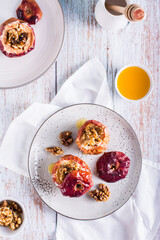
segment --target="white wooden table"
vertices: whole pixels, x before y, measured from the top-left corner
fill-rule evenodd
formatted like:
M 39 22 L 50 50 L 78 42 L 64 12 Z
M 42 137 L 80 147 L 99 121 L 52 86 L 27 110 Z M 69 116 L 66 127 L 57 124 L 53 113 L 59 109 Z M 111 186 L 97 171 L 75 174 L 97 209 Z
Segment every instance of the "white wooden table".
M 0 90 L 0 144 L 2 141 L 5 133 L 12 120 L 14 119 L 34 102 L 48 103 L 55 95 L 65 80 L 90 58 L 97 56 L 103 63 L 106 69 L 110 89 L 112 94 L 113 106 L 114 110 L 121 114 L 132 126 L 136 132 L 140 141 L 143 155 L 143 157 L 156 162 L 160 161 L 159 141 L 160 117 L 160 55 L 160 0 L 153 1 L 147 0 L 139 0 L 135 1 L 146 9 L 148 16 L 144 22 L 131 24 L 122 32 L 118 34 L 103 30 L 100 27 L 96 22 L 94 16 L 94 9 L 97 1 L 93 0 L 78 1 L 72 0 L 61 0 L 62 7 L 64 11 L 65 21 L 65 37 L 62 49 L 57 60 L 47 72 L 39 79 L 30 84 L 20 88 L 8 90 Z M 18 197 L 27 206 L 27 217 L 31 219 L 22 233 L 13 239 L 20 240 L 41 240 L 53 239 L 55 224 L 54 220 L 55 213 L 46 206 L 39 198 L 33 188 L 29 179 L 18 175 L 0 166 L 0 196 Z M 128 63 L 139 63 L 144 65 L 150 69 L 153 74 L 154 80 L 154 89 L 151 95 L 147 100 L 140 103 L 132 103 L 122 100 L 117 94 L 114 87 L 114 80 L 117 70 Z M 155 240 L 160 240 L 160 227 L 154 239 Z M 7 240 L 7 238 L 0 238 L 0 240 Z

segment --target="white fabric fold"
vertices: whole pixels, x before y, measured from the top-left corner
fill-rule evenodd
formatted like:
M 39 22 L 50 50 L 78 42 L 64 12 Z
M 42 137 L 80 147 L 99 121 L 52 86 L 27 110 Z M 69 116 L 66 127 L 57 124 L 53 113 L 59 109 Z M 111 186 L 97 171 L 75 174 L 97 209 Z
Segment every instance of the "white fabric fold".
M 58 215 L 58 220 L 57 231 L 56 235 L 58 240 L 69 240 L 73 239 L 80 240 L 91 240 L 95 239 L 102 240 L 100 239 L 113 240 L 152 240 L 157 230 L 160 220 L 159 208 L 160 198 L 160 193 L 159 189 L 160 185 L 160 166 L 151 166 L 153 162 L 145 160 L 143 163 L 141 177 L 137 189 L 127 203 L 114 213 L 104 218 L 98 220 L 88 221 L 79 221 L 71 219 Z
M 36 103 L 34 104 L 12 122 L 3 140 L 0 150 L 0 165 L 25 176 L 28 176 L 28 153 L 31 142 L 36 130 L 46 118 L 61 108 L 70 105 L 78 103 L 95 103 L 112 108 L 112 103 L 109 91 L 105 70 L 101 62 L 96 57 L 85 64 L 63 84 L 57 95 L 50 104 L 44 104 Z M 160 197 L 160 193 L 159 189 L 160 185 L 160 165 L 146 160 L 143 164 L 142 173 L 137 189 L 128 202 L 120 209 L 111 215 L 99 220 L 91 221 L 77 221 L 58 215 L 57 230 L 55 235 L 57 240 L 91 240 L 99 240 L 103 239 L 114 240 L 152 240 L 160 221 L 159 207 Z
M 4 137 L 3 141 L 0 148 L 0 165 L 1 165 L 17 173 L 28 177 L 28 154 L 32 139 L 37 129 L 47 117 L 51 115 L 51 114 L 59 109 L 59 107 L 52 105 L 47 105 L 38 103 L 34 103 L 34 104 L 12 122 Z
M 101 62 L 96 58 L 94 58 L 85 64 L 63 84 L 63 85 L 56 96 L 50 104 L 45 104 L 35 103 L 24 112 L 12 122 L 3 140 L 2 144 L 0 148 L 0 165 L 1 165 L 19 174 L 26 176 L 28 176 L 28 153 L 31 141 L 37 129 L 42 123 L 46 118 L 61 108 L 74 104 L 79 103 L 95 103 L 110 107 L 112 106 L 111 99 L 108 87 L 105 70 Z
M 58 106 L 62 108 L 66 106 L 67 106 L 80 103 L 94 103 L 109 107 L 110 108 L 112 107 L 112 103 L 110 94 L 106 77 L 106 72 L 101 62 L 100 62 L 96 57 L 89 61 L 85 64 L 65 82 L 51 103 Z

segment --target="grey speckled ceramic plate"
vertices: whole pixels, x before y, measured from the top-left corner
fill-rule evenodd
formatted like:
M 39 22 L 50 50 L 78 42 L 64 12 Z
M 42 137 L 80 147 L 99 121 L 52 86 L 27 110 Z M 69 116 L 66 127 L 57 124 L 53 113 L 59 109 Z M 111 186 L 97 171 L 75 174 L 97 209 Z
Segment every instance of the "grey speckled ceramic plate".
M 89 104 L 80 104 L 78 105 L 74 105 L 63 109 L 50 116 L 41 126 L 38 130 L 31 144 L 29 155 L 29 171 L 32 182 L 37 192 L 43 201 L 51 208 L 61 214 L 71 218 L 83 220 L 88 220 L 100 218 L 110 214 L 120 208 L 130 198 L 136 187 L 140 176 L 142 160 L 140 146 L 136 134 L 129 124 L 118 114 L 111 110 L 101 106 Z M 68 147 L 61 146 L 58 138 L 61 131 L 68 130 L 72 131 L 74 139 L 76 138 L 77 130 L 75 125 L 76 121 L 81 118 L 92 119 L 100 121 L 108 127 L 110 134 L 110 142 L 107 151 L 123 151 L 131 160 L 129 172 L 126 178 L 115 183 L 107 183 L 97 177 L 96 170 L 96 163 L 101 154 L 97 156 L 85 155 L 80 152 L 76 144 L 76 143 Z M 79 157 L 85 161 L 89 166 L 92 172 L 94 185 L 92 189 L 94 189 L 100 183 L 105 183 L 110 188 L 111 196 L 107 202 L 97 202 L 87 194 L 84 195 L 78 198 L 71 198 L 62 196 L 61 191 L 53 184 L 51 175 L 48 172 L 48 166 L 52 163 L 58 161 L 60 157 L 56 157 L 45 151 L 45 148 L 54 145 L 63 147 L 65 154 L 71 154 Z

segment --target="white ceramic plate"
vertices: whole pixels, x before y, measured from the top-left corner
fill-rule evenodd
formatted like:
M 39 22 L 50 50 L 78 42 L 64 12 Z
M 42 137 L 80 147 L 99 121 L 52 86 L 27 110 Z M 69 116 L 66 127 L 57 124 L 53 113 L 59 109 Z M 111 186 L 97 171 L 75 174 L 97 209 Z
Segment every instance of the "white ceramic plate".
M 64 19 L 61 7 L 58 0 L 37 0 L 37 1 L 43 13 L 43 17 L 36 25 L 32 25 L 35 31 L 36 38 L 36 42 L 35 49 L 26 55 L 21 57 L 13 58 L 7 58 L 4 54 L 0 52 L 0 88 L 7 88 L 18 87 L 28 83 L 34 80 L 46 71 L 51 65 L 55 60 L 61 48 L 63 42 L 64 34 Z M 12 17 L 16 17 L 16 9 L 21 4 L 21 0 L 7 0 L 1 1 L 0 14 L 0 24 L 6 20 Z
M 73 218 L 83 220 L 88 220 L 100 218 L 109 214 L 115 211 L 123 205 L 130 198 L 136 187 L 140 176 L 142 160 L 140 146 L 136 135 L 131 127 L 120 115 L 109 109 L 98 105 L 86 104 L 81 104 L 75 105 L 63 109 L 50 116 L 41 126 L 37 132 L 31 144 L 29 155 L 29 171 L 32 182 L 38 194 L 45 203 L 54 210 L 63 215 Z M 76 121 L 81 118 L 92 119 L 100 121 L 108 127 L 110 134 L 110 142 L 107 151 L 122 151 L 130 158 L 131 162 L 128 174 L 126 178 L 115 183 L 108 183 L 102 180 L 97 176 L 96 169 L 96 163 L 101 154 L 97 156 L 87 155 L 82 154 L 75 143 L 67 147 L 60 144 L 58 137 L 60 132 L 66 130 L 72 131 L 74 139 L 76 138 L 77 130 L 75 125 Z M 48 166 L 52 163 L 58 161 L 60 157 L 56 157 L 45 151 L 45 147 L 54 146 L 61 146 L 66 154 L 71 154 L 79 157 L 85 161 L 89 166 L 92 172 L 94 185 L 92 188 L 93 189 L 100 183 L 105 183 L 110 188 L 111 196 L 107 202 L 97 202 L 87 194 L 84 195 L 78 198 L 71 198 L 62 196 L 61 191 L 53 184 L 51 175 L 48 172 Z

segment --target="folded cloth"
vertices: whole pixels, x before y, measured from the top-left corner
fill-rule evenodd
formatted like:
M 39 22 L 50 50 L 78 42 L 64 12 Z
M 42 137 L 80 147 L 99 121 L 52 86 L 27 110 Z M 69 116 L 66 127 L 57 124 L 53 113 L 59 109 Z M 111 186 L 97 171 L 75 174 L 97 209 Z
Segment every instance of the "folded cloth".
M 45 104 L 35 103 L 30 107 L 23 113 L 13 121 L 4 137 L 2 144 L 0 148 L 0 165 L 1 165 L 15 172 L 23 175 L 28 177 L 28 166 L 27 162 L 29 149 L 32 139 L 37 129 L 46 118 L 55 112 L 59 109 L 72 104 L 81 103 L 95 103 L 110 107 L 112 106 L 112 104 L 108 86 L 106 78 L 106 73 L 104 68 L 100 61 L 96 57 L 88 62 L 84 65 L 64 83 L 57 95 L 50 104 Z
M 138 186 L 136 190 L 132 196 L 126 204 L 114 213 L 104 218 L 98 220 L 86 221 L 79 221 L 71 219 L 58 215 L 58 221 L 56 234 L 57 240 L 70 240 L 74 239 L 79 240 L 139 240 L 152 240 L 156 232 L 159 225 L 160 219 L 159 209 L 160 197 L 160 193 L 159 189 L 160 185 L 160 165 L 151 163 L 151 161 L 143 160 L 142 171 L 140 179 Z
M 94 58 L 81 67 L 78 71 L 65 82 L 57 95 L 50 104 L 43 104 L 35 103 L 11 123 L 0 148 L 0 165 L 4 166 L 11 170 L 23 175 L 28 176 L 27 161 L 30 144 L 35 132 L 42 122 L 50 115 L 61 108 L 72 104 L 81 103 L 95 103 L 112 108 L 112 103 L 107 82 L 105 69 L 101 63 L 97 58 Z M 159 189 L 160 183 L 160 166 L 151 162 L 145 161 L 142 172 L 138 188 L 128 202 L 120 209 L 111 215 L 99 220 L 89 221 L 80 221 L 74 220 L 58 215 L 57 228 L 55 235 L 57 240 L 84 240 L 95 240 L 107 239 L 118 240 L 151 240 L 153 237 L 158 227 L 160 220 L 159 209 L 160 195 Z

